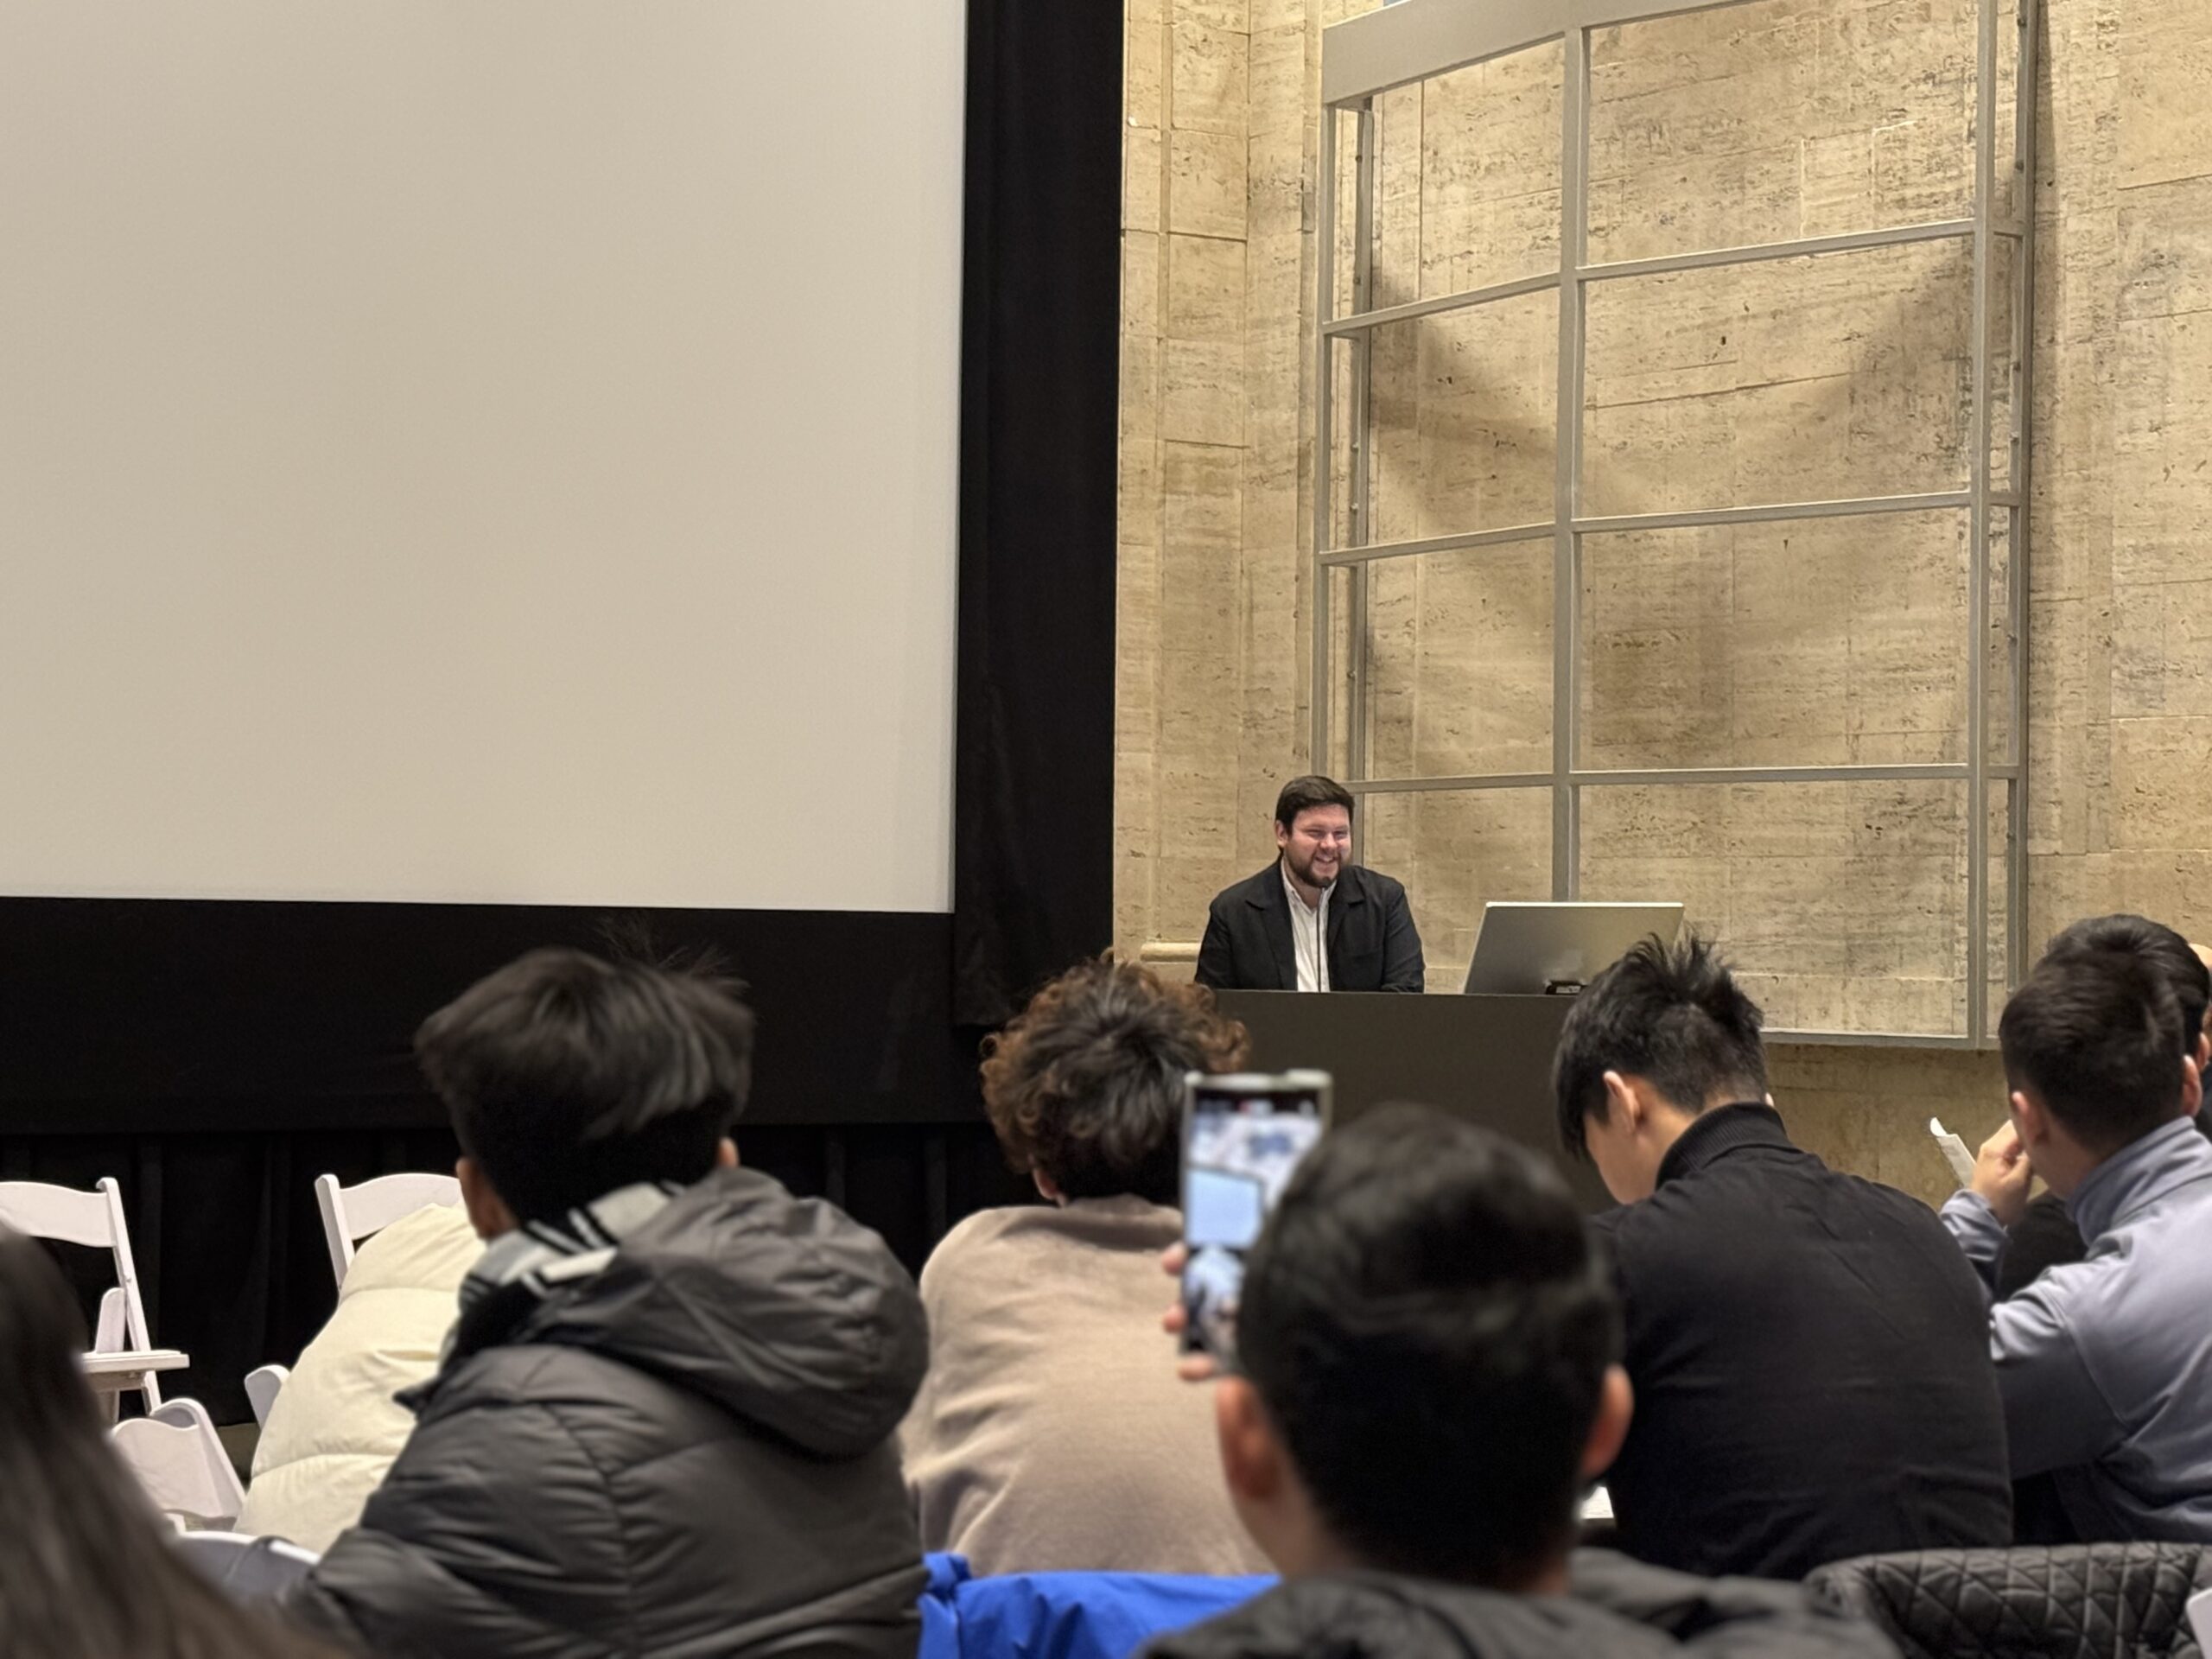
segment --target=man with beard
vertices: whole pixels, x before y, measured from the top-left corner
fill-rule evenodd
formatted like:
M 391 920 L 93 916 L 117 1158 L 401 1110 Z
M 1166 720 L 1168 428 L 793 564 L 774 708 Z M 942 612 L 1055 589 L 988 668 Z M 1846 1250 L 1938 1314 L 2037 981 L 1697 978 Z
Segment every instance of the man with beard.
M 1421 992 L 1425 973 L 1421 945 L 1400 882 L 1351 863 L 1353 798 L 1340 784 L 1322 776 L 1306 776 L 1285 785 L 1276 804 L 1274 829 L 1280 857 L 1270 867 L 1224 891 L 1213 899 L 1196 971 L 1198 982 L 1218 989 Z

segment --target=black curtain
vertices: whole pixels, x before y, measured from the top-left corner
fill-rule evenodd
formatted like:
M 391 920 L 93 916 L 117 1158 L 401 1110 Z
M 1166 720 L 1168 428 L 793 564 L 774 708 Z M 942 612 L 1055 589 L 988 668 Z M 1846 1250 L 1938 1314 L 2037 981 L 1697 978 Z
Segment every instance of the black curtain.
M 1039 982 L 1110 943 L 1122 12 L 1117 0 L 969 0 L 954 936 L 954 1015 L 973 1027 L 1001 1024 Z

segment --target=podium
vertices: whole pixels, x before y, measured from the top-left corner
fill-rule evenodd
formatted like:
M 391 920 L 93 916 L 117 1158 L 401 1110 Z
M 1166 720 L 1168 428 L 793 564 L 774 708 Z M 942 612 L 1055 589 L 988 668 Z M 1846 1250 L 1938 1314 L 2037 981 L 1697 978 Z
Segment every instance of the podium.
M 1573 999 L 1562 995 L 1473 995 L 1224 991 L 1216 994 L 1219 1007 L 1243 1023 L 1252 1037 L 1251 1069 L 1270 1072 L 1311 1066 L 1333 1074 L 1335 1121 L 1347 1122 L 1383 1103 L 1414 1101 L 1485 1126 L 1548 1156 L 1588 1212 L 1610 1208 L 1612 1202 L 1592 1166 L 1567 1159 L 1560 1146 L 1549 1075 L 1557 1039 Z

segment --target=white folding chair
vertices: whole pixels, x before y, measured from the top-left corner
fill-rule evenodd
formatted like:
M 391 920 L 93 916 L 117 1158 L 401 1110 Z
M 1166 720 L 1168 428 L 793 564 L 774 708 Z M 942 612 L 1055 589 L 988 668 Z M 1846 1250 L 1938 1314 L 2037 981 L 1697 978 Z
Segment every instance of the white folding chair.
M 144 1313 L 118 1183 L 104 1176 L 89 1192 L 35 1182 L 0 1182 L 0 1225 L 41 1239 L 111 1251 L 118 1284 L 103 1294 L 92 1342 L 92 1352 L 143 1351 L 154 1347 Z M 155 1374 L 147 1372 L 137 1385 L 149 1412 L 162 1403 Z M 112 1411 L 117 1395 L 107 1396 Z
M 340 1187 L 334 1174 L 318 1175 L 315 1185 L 336 1283 L 341 1287 L 355 1252 L 355 1244 L 416 1211 L 435 1205 L 457 1205 L 462 1199 L 457 1179 L 448 1175 L 409 1173 L 379 1177 L 352 1187 Z
M 185 1522 L 227 1530 L 236 1521 L 244 1503 L 244 1489 L 207 1413 L 200 1403 L 188 1398 L 168 1402 L 145 1418 L 126 1421 L 110 1432 L 112 1442 L 158 1510 Z
M 2193 1595 L 2186 1605 L 2186 1612 L 2192 1633 L 2201 1651 L 2212 1655 L 2212 1589 L 2206 1589 Z
M 276 1363 L 258 1367 L 244 1378 L 244 1388 L 257 1424 L 265 1426 L 276 1399 L 289 1379 L 289 1368 Z
M 274 1598 L 307 1573 L 321 1558 L 314 1552 L 280 1538 L 222 1531 L 187 1531 L 175 1537 L 174 1545 L 198 1571 L 238 1601 L 252 1602 Z

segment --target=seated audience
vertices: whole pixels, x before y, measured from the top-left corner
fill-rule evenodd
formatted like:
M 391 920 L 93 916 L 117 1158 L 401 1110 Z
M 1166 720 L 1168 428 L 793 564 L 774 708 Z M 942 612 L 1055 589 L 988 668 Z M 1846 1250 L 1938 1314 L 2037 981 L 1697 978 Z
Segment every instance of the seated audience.
M 2183 1015 L 2166 977 L 2137 956 L 2096 950 L 2047 957 L 2005 1006 L 1999 1034 L 2010 1093 L 2011 1122 L 1982 1146 L 1971 1185 L 1948 1202 L 1942 1217 L 1970 1260 L 1992 1284 L 2005 1248 L 2005 1224 L 2019 1217 L 2035 1174 L 2064 1201 L 2088 1249 L 2083 1262 L 2053 1268 L 1990 1312 L 1986 1326 L 2004 1403 L 2012 1471 L 2022 1478 L 2051 1471 L 2068 1518 L 2082 1541 L 2165 1540 L 2212 1543 L 2212 1303 L 2202 1274 L 2203 1240 L 2212 1234 L 2212 1148 L 2193 1124 L 2202 1090 Z
M 822 1651 L 911 1656 L 924 1575 L 894 1437 L 926 1363 L 926 1330 L 912 1281 L 878 1238 L 826 1204 L 795 1200 L 771 1179 L 739 1168 L 728 1133 L 748 1089 L 753 1021 L 723 988 L 694 975 L 550 949 L 531 953 L 473 987 L 422 1027 L 416 1047 L 429 1078 L 454 1116 L 466 1207 L 489 1247 L 461 1289 L 461 1317 L 437 1375 L 408 1396 L 417 1427 L 363 1514 L 286 1601 L 301 1617 L 372 1653 L 542 1656 Z
M 415 1416 L 397 1396 L 430 1378 L 456 1312 L 456 1294 L 483 1248 L 463 1207 L 433 1205 L 403 1217 L 362 1244 L 343 1282 L 332 1318 L 303 1351 L 260 1434 L 238 1529 L 257 1535 L 277 1535 L 321 1553 L 355 1522 L 414 1427 Z
M 1860 1621 L 1816 1609 L 1802 1589 L 1747 1580 L 1707 1580 L 1643 1566 L 1604 1551 L 1571 1553 L 1581 1491 L 1603 1471 L 1628 1427 L 1631 1395 L 1619 1368 L 1620 1316 L 1602 1262 L 1561 1180 L 1540 1158 L 1485 1130 L 1426 1109 L 1399 1107 L 1376 1113 L 1327 1136 L 1294 1176 L 1250 1259 L 1237 1322 L 1240 1371 L 1216 1387 L 1221 1469 L 1239 1511 L 1287 1582 L 1243 1607 L 1153 1644 L 1154 1659 L 1242 1659 L 1325 1654 L 1341 1659 L 1757 1654 L 1770 1659 L 1892 1656 L 1887 1641 Z
M 1229 1573 L 1265 1570 L 1223 1493 L 1214 1465 L 1211 1414 L 1202 1394 L 1178 1385 L 1147 1342 L 1131 1340 L 1157 1307 L 1159 1254 L 1180 1236 L 1179 1165 L 1185 1072 L 1235 1070 L 1246 1052 L 1243 1027 L 1215 1012 L 1210 991 L 1167 986 L 1144 969 L 1100 962 L 1077 967 L 1046 988 L 988 1047 L 982 1072 L 986 1108 L 1014 1167 L 1030 1173 L 1049 1205 L 988 1210 L 960 1224 L 937 1249 L 920 1279 L 931 1336 L 931 1370 L 903 1430 L 907 1471 L 925 1548 L 964 1554 L 977 1573 L 1071 1569 Z
M 2047 949 L 2047 957 L 2065 957 L 2106 950 L 2135 956 L 2165 979 L 2181 1013 L 2185 1052 L 2195 1059 L 2201 1073 L 2212 1058 L 2212 1038 L 2206 1035 L 2205 1022 L 2212 1009 L 2212 972 L 2208 972 L 2203 953 L 2171 929 L 2137 915 L 2120 914 L 2080 920 L 2055 937 Z M 2032 1200 L 2011 1228 L 1999 1265 L 1995 1289 L 1999 1300 L 2009 1298 L 2050 1267 L 2083 1260 L 2087 1249 L 2062 1198 L 2047 1191 Z M 2212 1135 L 2212 1118 L 2199 1112 L 2199 1130 Z
M 0 1652 L 16 1659 L 335 1659 L 318 1645 L 238 1609 L 176 1553 L 164 1523 L 109 1443 L 107 1425 L 79 1367 L 86 1337 L 79 1310 L 60 1272 L 35 1242 L 0 1230 Z
M 1838 1173 L 1794 1144 L 1769 1097 L 1759 1013 L 1708 945 L 1693 937 L 1675 947 L 1648 941 L 1595 979 L 1567 1018 L 1554 1066 L 1560 1128 L 1570 1153 L 1591 1159 L 1620 1206 L 1592 1223 L 1611 1248 L 1626 1314 L 1625 1368 L 1637 1395 L 1637 1419 L 1607 1483 L 1624 1548 L 1643 1560 L 1688 1572 L 1797 1578 L 1822 1563 L 1864 1553 L 2010 1542 L 2011 1516 L 2002 1411 L 1984 1342 L 1981 1290 L 1927 1206 L 1893 1189 Z

